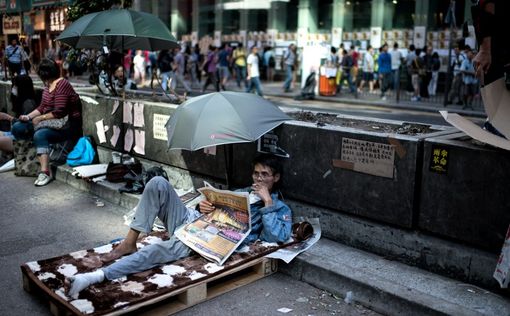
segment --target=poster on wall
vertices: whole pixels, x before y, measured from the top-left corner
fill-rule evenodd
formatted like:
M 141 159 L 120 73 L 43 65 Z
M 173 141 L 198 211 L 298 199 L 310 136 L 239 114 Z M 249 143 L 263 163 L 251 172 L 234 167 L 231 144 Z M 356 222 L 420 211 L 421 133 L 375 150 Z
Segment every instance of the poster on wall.
M 413 44 L 414 44 L 416 48 L 423 48 L 426 44 L 426 27 L 424 26 L 416 26 L 414 27 L 414 31 Z
M 302 47 L 306 45 L 308 37 L 308 33 L 306 28 L 299 28 L 298 30 L 297 43 L 297 47 Z
M 215 31 L 214 34 L 214 46 L 216 47 L 220 47 L 221 45 L 221 31 Z
M 342 28 L 338 27 L 333 27 L 335 28 L 332 28 L 331 42 L 332 46 L 337 47 L 339 47 L 342 41 Z
M 370 45 L 375 48 L 379 48 L 381 46 L 382 34 L 382 28 L 380 27 L 371 27 L 370 32 L 371 36 L 370 39 Z
M 5 16 L 2 21 L 3 29 L 3 34 L 20 34 L 21 32 L 21 24 L 22 26 L 21 17 L 19 16 L 10 16 L 12 17 Z

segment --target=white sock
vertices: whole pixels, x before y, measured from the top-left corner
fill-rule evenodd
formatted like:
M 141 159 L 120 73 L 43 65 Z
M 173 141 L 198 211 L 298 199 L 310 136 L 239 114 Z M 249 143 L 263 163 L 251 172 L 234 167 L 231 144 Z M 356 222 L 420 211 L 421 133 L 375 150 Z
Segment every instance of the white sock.
M 77 274 L 69 278 L 70 283 L 71 281 L 71 286 L 69 290 L 68 295 L 76 299 L 78 298 L 79 292 L 91 285 L 102 282 L 105 278 L 104 273 L 101 269 L 99 269 L 93 272 Z

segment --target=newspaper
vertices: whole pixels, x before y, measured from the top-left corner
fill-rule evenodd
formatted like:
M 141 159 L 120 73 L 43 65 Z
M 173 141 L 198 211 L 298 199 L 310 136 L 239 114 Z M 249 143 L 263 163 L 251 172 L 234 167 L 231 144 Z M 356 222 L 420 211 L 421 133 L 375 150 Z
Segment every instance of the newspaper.
M 303 252 L 307 250 L 312 246 L 320 239 L 321 235 L 321 228 L 319 218 L 298 218 L 294 221 L 300 222 L 304 221 L 308 221 L 312 225 L 313 229 L 313 233 L 311 237 L 303 241 L 281 249 L 267 255 L 265 256 L 269 258 L 279 259 L 283 260 L 287 264 L 291 262 L 296 256 Z
M 198 190 L 204 197 L 214 205 L 216 209 L 211 213 L 203 215 L 193 222 L 182 226 L 175 231 L 174 235 L 185 244 L 207 259 L 222 265 L 247 236 L 251 230 L 251 216 L 248 192 L 234 192 L 226 190 L 221 190 L 205 185 L 207 186 Z

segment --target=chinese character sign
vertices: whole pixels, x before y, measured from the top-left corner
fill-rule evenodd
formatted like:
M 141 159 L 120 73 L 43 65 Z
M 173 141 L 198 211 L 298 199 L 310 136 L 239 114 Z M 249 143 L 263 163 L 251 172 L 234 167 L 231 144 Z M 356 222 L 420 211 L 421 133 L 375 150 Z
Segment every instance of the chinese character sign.
M 341 161 L 349 163 L 348 165 L 344 164 L 346 166 L 355 171 L 388 178 L 393 178 L 393 174 L 395 153 L 395 146 L 390 144 L 373 142 L 362 140 L 347 138 L 342 138 L 341 157 Z
M 442 174 L 446 174 L 447 173 L 449 157 L 449 150 L 443 147 L 435 146 L 432 149 L 430 161 L 430 165 L 429 170 L 438 173 Z

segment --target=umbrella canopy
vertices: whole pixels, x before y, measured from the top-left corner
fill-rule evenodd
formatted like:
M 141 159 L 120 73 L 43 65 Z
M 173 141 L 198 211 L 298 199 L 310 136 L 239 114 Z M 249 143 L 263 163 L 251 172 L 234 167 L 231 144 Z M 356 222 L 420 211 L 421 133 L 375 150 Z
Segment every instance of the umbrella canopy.
M 99 49 L 105 45 L 110 49 L 137 49 L 154 51 L 164 49 L 176 48 L 180 47 L 176 40 L 162 21 L 157 17 L 151 14 L 127 9 L 114 9 L 110 10 L 88 14 L 78 19 L 64 30 L 56 39 L 75 48 L 92 48 Z
M 196 150 L 211 146 L 255 141 L 263 135 L 291 118 L 281 111 L 277 106 L 265 99 L 254 94 L 235 92 L 216 92 L 192 98 L 181 104 L 166 124 L 168 136 L 168 145 L 170 149 L 177 149 Z

